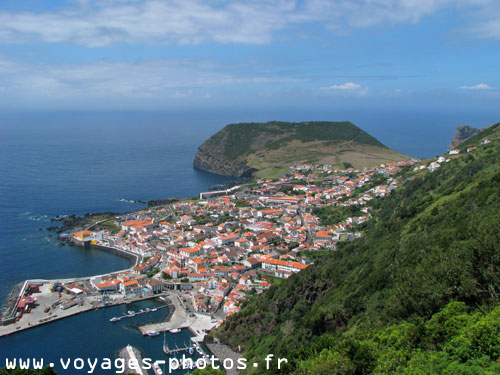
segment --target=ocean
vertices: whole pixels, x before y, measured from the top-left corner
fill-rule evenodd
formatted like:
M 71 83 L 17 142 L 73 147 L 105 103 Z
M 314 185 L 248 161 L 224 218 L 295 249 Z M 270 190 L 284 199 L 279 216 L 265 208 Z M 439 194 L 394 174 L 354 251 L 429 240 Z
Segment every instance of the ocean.
M 51 279 L 98 274 L 126 268 L 129 261 L 103 251 L 91 251 L 69 246 L 58 247 L 56 239 L 45 228 L 52 225 L 50 219 L 57 215 L 107 211 L 124 212 L 144 207 L 132 201 L 192 196 L 215 185 L 228 182 L 232 179 L 193 169 L 192 162 L 198 145 L 226 124 L 232 122 L 279 120 L 290 121 L 321 120 L 349 120 L 399 152 L 418 157 L 434 156 L 445 152 L 452 138 L 455 126 L 464 122 L 477 126 L 491 125 L 496 121 L 493 114 L 466 114 L 461 122 L 458 114 L 366 112 L 252 112 L 235 110 L 222 113 L 216 111 L 164 113 L 160 112 L 55 112 L 1 113 L 0 121 L 0 302 L 5 299 L 13 285 L 28 278 L 47 278 Z M 139 347 L 145 354 L 153 357 L 161 354 L 161 340 L 143 337 L 127 324 L 110 325 L 108 319 L 123 307 L 113 307 L 72 317 L 0 339 L 0 368 L 6 356 L 41 356 L 52 360 L 61 356 L 101 357 L 114 355 L 117 350 L 129 344 Z

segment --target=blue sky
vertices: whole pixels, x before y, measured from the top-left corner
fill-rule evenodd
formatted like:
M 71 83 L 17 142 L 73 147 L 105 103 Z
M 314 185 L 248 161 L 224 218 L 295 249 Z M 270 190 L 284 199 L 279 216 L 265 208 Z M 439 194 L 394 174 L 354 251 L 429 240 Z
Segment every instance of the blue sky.
M 223 0 L 102 0 L 98 1 L 82 0 L 2 0 L 0 4 L 0 109 L 117 109 L 290 108 L 301 106 L 311 109 L 332 108 L 445 108 L 450 111 L 464 109 L 495 112 L 500 108 L 500 2 L 495 0 L 310 0 L 295 1 Z

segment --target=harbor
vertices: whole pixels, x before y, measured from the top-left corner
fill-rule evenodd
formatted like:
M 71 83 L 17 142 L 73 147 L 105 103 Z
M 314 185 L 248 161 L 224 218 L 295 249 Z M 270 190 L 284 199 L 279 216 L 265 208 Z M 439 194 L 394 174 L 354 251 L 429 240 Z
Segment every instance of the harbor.
M 49 325 L 41 325 L 32 329 L 19 332 L 2 338 L 0 342 L 2 357 L 17 356 L 16 348 L 22 347 L 28 341 L 35 340 L 38 345 L 25 347 L 22 357 L 42 357 L 48 362 L 54 362 L 56 372 L 62 374 L 66 373 L 63 368 L 57 366 L 60 358 L 74 358 L 77 350 L 81 357 L 96 358 L 116 358 L 120 349 L 129 344 L 141 352 L 143 358 L 150 358 L 154 361 L 167 361 L 171 357 L 182 358 L 183 353 L 194 360 L 200 357 L 198 353 L 189 354 L 189 347 L 193 346 L 193 333 L 188 329 L 183 329 L 178 333 L 162 332 L 157 336 L 142 335 L 140 328 L 150 325 L 151 321 L 163 322 L 169 318 L 170 313 L 165 307 L 149 313 L 137 315 L 132 319 L 123 319 L 114 323 L 108 322 L 112 317 L 121 316 L 129 310 L 137 311 L 141 309 L 159 307 L 165 304 L 165 300 L 149 299 L 127 304 L 117 305 L 90 311 L 83 314 L 78 314 L 68 319 L 56 320 Z M 168 356 L 163 352 L 164 344 L 171 349 L 188 347 L 187 351 L 172 354 Z M 174 374 L 181 374 L 185 371 L 178 371 Z M 75 329 L 75 327 L 85 327 L 85 329 Z M 153 370 L 147 370 L 151 375 Z M 164 373 L 169 371 L 162 368 Z M 55 352 L 54 347 L 59 348 Z
M 120 296 L 78 296 L 76 295 L 65 298 L 59 293 L 53 291 L 53 286 L 59 284 L 61 281 L 49 280 L 28 280 L 20 290 L 18 298 L 13 301 L 11 309 L 19 309 L 25 291 L 28 285 L 36 283 L 39 288 L 39 292 L 33 294 L 36 299 L 33 308 L 26 309 L 26 313 L 23 314 L 21 318 L 17 318 L 14 314 L 10 313 L 13 318 L 18 320 L 10 324 L 0 326 L 0 337 L 8 335 L 44 324 L 51 323 L 58 320 L 97 309 L 126 304 L 158 298 L 164 294 L 140 296 L 133 298 L 124 298 Z M 164 304 L 159 308 L 164 308 L 169 306 Z M 147 312 L 138 312 L 139 315 Z

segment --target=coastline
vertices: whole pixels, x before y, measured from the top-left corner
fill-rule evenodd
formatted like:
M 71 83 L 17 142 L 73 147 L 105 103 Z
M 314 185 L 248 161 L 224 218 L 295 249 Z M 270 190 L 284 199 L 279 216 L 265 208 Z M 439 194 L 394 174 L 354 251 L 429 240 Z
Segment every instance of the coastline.
M 90 243 L 86 246 L 69 239 L 59 239 L 70 245 L 81 249 L 87 247 L 102 251 L 106 251 L 123 258 L 129 260 L 129 267 L 125 269 L 109 272 L 102 274 L 85 276 L 73 278 L 47 279 L 28 279 L 14 285 L 12 290 L 1 306 L 0 313 L 0 337 L 6 336 L 11 334 L 78 314 L 99 308 L 119 305 L 124 303 L 135 302 L 148 299 L 160 297 L 164 293 L 156 295 L 132 300 L 109 304 L 105 306 L 77 306 L 65 311 L 59 310 L 58 315 L 54 315 L 40 319 L 37 321 L 31 316 L 28 322 L 23 322 L 24 324 L 18 322 L 12 323 L 6 323 L 13 319 L 16 313 L 16 308 L 22 297 L 29 283 L 41 283 L 45 284 L 64 283 L 72 283 L 82 281 L 88 281 L 93 278 L 102 277 L 124 272 L 129 272 L 141 263 L 143 256 L 137 253 L 116 247 Z M 107 220 L 111 216 L 131 214 L 139 210 L 133 210 L 121 214 L 110 212 L 105 212 L 87 213 L 81 216 L 72 215 L 67 217 L 55 217 L 50 221 L 62 223 L 62 226 L 55 226 L 44 229 L 58 233 L 91 228 L 105 220 L 93 221 L 92 223 L 86 222 L 90 219 L 101 216 L 105 216 Z M 164 323 L 173 325 L 168 329 L 179 328 L 187 328 L 190 324 L 182 324 L 182 320 L 187 317 L 180 318 L 175 312 L 179 313 L 182 309 L 176 307 L 171 303 L 168 308 L 173 307 L 173 311 L 168 316 Z M 136 201 L 137 203 L 144 204 L 149 207 L 168 205 L 191 198 L 171 198 L 152 200 L 146 202 L 140 201 Z M 71 225 L 65 220 L 71 220 Z M 169 322 L 174 319 L 175 324 Z
M 129 268 L 108 273 L 102 275 L 107 275 L 107 274 L 123 272 L 129 270 L 138 265 L 139 265 L 142 260 L 142 256 L 139 254 L 133 253 L 126 250 L 114 247 L 94 244 L 89 245 L 98 250 L 110 252 L 111 253 L 126 259 L 129 260 Z M 95 277 L 102 276 L 100 275 L 93 275 L 89 278 Z M 70 244 L 73 246 L 77 246 L 78 245 Z
M 90 244 L 91 247 L 101 251 L 106 251 L 129 260 L 129 267 L 125 269 L 98 275 L 92 275 L 83 277 L 59 279 L 29 279 L 14 285 L 12 290 L 2 306 L 0 317 L 3 324 L 0 324 L 0 337 L 6 336 L 26 329 L 31 328 L 84 312 L 99 308 L 118 305 L 129 302 L 124 300 L 120 302 L 111 303 L 100 307 L 94 305 L 82 306 L 75 306 L 69 311 L 60 310 L 58 314 L 42 318 L 37 321 L 31 315 L 29 321 L 21 323 L 3 323 L 11 321 L 15 317 L 16 307 L 24 294 L 27 287 L 30 283 L 41 283 L 44 285 L 51 285 L 57 283 L 73 283 L 83 281 L 87 281 L 93 278 L 108 276 L 116 273 L 127 272 L 131 270 L 143 260 L 140 254 L 133 253 L 123 249 L 109 246 Z M 132 300 L 130 302 L 134 302 L 158 297 L 161 295 L 154 295 Z M 81 247 L 69 241 L 70 246 Z

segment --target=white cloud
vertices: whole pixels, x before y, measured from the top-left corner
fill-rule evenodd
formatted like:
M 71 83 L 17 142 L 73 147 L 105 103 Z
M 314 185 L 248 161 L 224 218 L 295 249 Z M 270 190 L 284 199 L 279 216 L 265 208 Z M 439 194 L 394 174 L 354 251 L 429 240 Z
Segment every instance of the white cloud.
M 160 99 L 189 97 L 208 98 L 212 89 L 224 86 L 236 86 L 257 84 L 298 82 L 296 79 L 287 77 L 230 72 L 229 67 L 208 61 L 180 60 L 163 60 L 144 61 L 136 63 L 114 62 L 99 62 L 83 64 L 66 64 L 52 65 L 47 63 L 31 64 L 14 63 L 0 56 L 0 82 L 14 96 L 25 97 L 42 98 L 47 96 L 67 100 L 88 99 L 92 100 L 106 98 L 112 99 L 123 98 L 156 98 Z
M 94 6 L 82 5 L 51 12 L 38 13 L 28 12 L 17 13 L 11 12 L 0 12 L 0 41 L 9 42 L 21 42 L 35 40 L 51 43 L 66 42 L 92 47 L 101 47 L 117 43 L 176 44 L 180 45 L 206 42 L 262 44 L 271 41 L 273 31 L 286 27 L 285 15 L 293 3 L 285 0 L 268 3 L 260 1 L 249 2 L 243 1 L 231 2 L 226 5 L 198 0 L 176 0 L 166 1 L 150 0 L 141 2 L 107 1 Z
M 362 97 L 367 95 L 370 91 L 368 87 L 364 87 L 357 83 L 351 82 L 347 82 L 342 84 L 336 84 L 324 87 L 321 87 L 318 93 L 320 94 L 331 93 L 335 95 L 351 97 Z
M 343 84 L 337 85 L 333 85 L 326 87 L 326 89 L 339 90 L 358 90 L 362 88 L 359 84 L 351 82 L 348 82 Z
M 102 47 L 117 43 L 132 43 L 168 45 L 179 45 L 209 43 L 226 43 L 259 44 L 270 43 L 279 31 L 291 28 L 295 25 L 311 22 L 318 23 L 332 29 L 340 30 L 359 27 L 367 27 L 384 23 L 413 23 L 443 8 L 471 5 L 484 5 L 491 0 L 305 0 L 301 2 L 293 0 L 234 0 L 230 1 L 216 0 L 211 1 L 197 0 L 147 0 L 143 1 L 103 0 L 99 1 L 75 0 L 72 5 L 46 12 L 28 12 L 0 11 L 0 41 L 13 43 L 39 41 L 50 43 L 70 43 L 91 47 Z M 494 22 L 483 31 L 487 35 L 500 35 L 499 26 Z
M 494 88 L 484 83 L 480 83 L 475 85 L 469 86 L 466 85 L 460 86 L 460 89 L 469 90 L 491 90 Z

